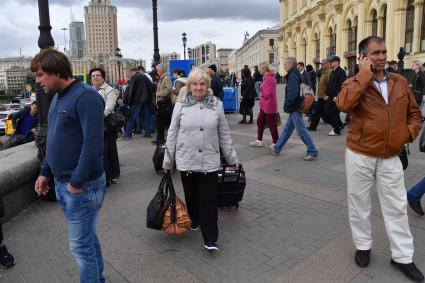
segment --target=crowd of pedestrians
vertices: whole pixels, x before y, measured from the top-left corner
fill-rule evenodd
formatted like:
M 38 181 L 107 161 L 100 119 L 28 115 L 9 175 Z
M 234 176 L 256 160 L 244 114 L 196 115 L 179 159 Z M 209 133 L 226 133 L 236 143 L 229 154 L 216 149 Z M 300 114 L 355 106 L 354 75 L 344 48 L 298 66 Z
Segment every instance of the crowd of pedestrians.
M 70 64 L 65 55 L 53 49 L 46 49 L 36 55 L 31 64 L 36 80 L 47 93 L 55 94 L 50 108 L 46 158 L 35 186 L 35 192 L 45 195 L 50 189 L 49 180 L 54 178 L 56 198 L 68 224 L 69 232 L 68 238 L 70 249 L 79 266 L 81 282 L 104 282 L 102 250 L 95 231 L 107 186 L 120 182 L 119 156 L 117 146 L 117 134 L 120 129 L 106 127 L 108 119 L 113 119 L 114 113 L 128 111 L 122 139 L 131 139 L 134 133 L 144 133 L 143 137 L 150 138 L 156 133 L 153 144 L 165 146 L 163 170 L 179 169 L 188 213 L 191 220 L 191 230 L 201 230 L 205 250 L 218 251 L 218 214 L 216 200 L 218 171 L 223 161 L 238 169 L 239 163 L 223 108 L 223 83 L 214 64 L 206 70 L 195 68 L 188 75 L 182 70 L 173 70 L 173 82 L 164 66 L 160 64 L 149 74 L 141 67 L 132 69 L 127 88 L 122 98 L 105 82 L 106 72 L 100 68 L 90 70 L 92 87 L 73 79 Z M 414 246 L 408 222 L 407 209 L 408 204 L 418 215 L 425 215 L 419 202 L 425 191 L 425 177 L 406 193 L 402 163 L 398 156 L 405 144 L 414 141 L 420 131 L 422 118 L 420 110 L 425 97 L 425 76 L 417 60 L 411 65 L 416 78 L 410 84 L 402 75 L 395 73 L 397 67 L 388 62 L 384 39 L 372 36 L 359 42 L 359 58 L 358 71 L 348 79 L 338 56 L 322 59 L 319 71 L 291 56 L 284 60 L 285 101 L 282 110 L 288 115 L 279 136 L 278 126 L 282 123 L 278 107 L 276 90 L 277 74 L 268 63 L 262 63 L 252 72 L 246 65 L 241 71 L 240 124 L 254 124 L 253 109 L 258 98 L 257 138 L 248 145 L 259 148 L 265 146 L 275 156 L 280 154 L 294 130 L 306 146 L 305 161 L 319 160 L 319 151 L 308 131 L 317 131 L 320 118 L 332 126 L 329 136 L 339 136 L 347 124 L 345 160 L 346 167 L 349 222 L 355 247 L 354 262 L 360 267 L 367 267 L 372 253 L 371 210 L 371 189 L 377 188 L 386 230 L 390 243 L 391 255 L 390 264 L 415 281 L 424 281 L 423 275 L 413 262 Z M 2 237 L 0 224 L 0 265 L 4 267 L 14 266 L 14 258 L 1 243 Z M 32 131 L 34 120 L 30 109 L 15 119 L 25 124 L 19 128 L 25 132 Z M 305 98 L 302 91 L 304 87 L 311 88 L 317 99 L 307 112 L 304 108 Z M 267 145 L 263 140 L 264 131 L 268 126 L 273 143 Z M 340 120 L 340 111 L 347 113 L 346 124 Z M 306 126 L 303 115 L 309 115 L 310 125 Z

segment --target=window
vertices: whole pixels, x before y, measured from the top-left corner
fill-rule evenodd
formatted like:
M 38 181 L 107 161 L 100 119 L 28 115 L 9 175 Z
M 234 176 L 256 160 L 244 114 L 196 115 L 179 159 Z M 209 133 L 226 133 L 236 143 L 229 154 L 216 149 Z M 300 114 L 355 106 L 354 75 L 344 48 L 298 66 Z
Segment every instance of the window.
M 410 53 L 413 51 L 412 48 L 413 39 L 414 25 L 414 9 L 413 0 L 409 0 L 407 4 L 406 22 L 405 33 L 405 49 L 406 53 Z
M 274 62 L 274 53 L 269 53 L 269 64 L 273 64 Z
M 316 58 L 320 58 L 320 38 L 318 34 L 315 34 L 315 56 Z
M 269 46 L 273 47 L 274 45 L 274 39 L 269 39 Z
M 382 36 L 385 41 L 386 35 L 386 29 L 387 13 L 387 5 L 384 5 L 383 16 L 383 24 L 382 22 L 383 28 L 383 34 Z
M 352 26 L 352 25 L 351 21 L 349 21 L 348 26 L 348 50 L 346 51 L 356 51 L 357 39 L 357 28 Z
M 327 54 L 328 52 L 327 56 L 330 56 L 335 55 L 336 51 L 336 33 L 334 32 L 333 31 L 331 27 L 329 30 L 329 45 Z
M 372 34 L 373 36 L 377 36 L 378 24 L 377 14 L 376 10 L 373 10 L 372 15 Z

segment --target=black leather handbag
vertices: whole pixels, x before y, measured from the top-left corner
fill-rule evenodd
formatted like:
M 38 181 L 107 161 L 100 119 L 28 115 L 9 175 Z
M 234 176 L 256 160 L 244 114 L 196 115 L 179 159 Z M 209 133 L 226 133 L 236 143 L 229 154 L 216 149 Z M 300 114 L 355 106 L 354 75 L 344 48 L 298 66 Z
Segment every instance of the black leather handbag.
M 157 102 L 157 105 L 159 113 L 163 116 L 171 116 L 173 111 L 173 106 L 170 97 L 165 97 Z
M 168 207 L 170 195 L 170 192 L 168 186 L 169 174 L 168 170 L 164 175 L 160 183 L 158 190 L 149 204 L 147 208 L 147 212 L 146 225 L 149 228 L 157 230 L 161 230 L 165 213 Z
M 425 152 L 425 129 L 423 129 L 420 135 L 419 142 L 419 151 L 421 152 Z
M 125 123 L 126 119 L 124 115 L 120 112 L 118 111 L 110 114 L 104 118 L 104 124 L 105 130 L 117 130 L 123 127 Z
M 404 146 L 402 151 L 399 153 L 399 157 L 401 161 L 403 168 L 403 170 L 406 170 L 408 166 L 408 154 L 410 154 L 410 152 L 408 146 Z

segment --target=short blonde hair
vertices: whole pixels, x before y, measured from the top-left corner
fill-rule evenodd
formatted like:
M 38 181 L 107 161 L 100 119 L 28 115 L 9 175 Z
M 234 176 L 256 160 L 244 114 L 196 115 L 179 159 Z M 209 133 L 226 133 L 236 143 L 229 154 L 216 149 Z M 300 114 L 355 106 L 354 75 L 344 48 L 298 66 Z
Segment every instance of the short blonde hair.
M 204 70 L 200 68 L 193 68 L 188 77 L 187 84 L 188 89 L 190 89 L 190 85 L 193 83 L 196 83 L 201 81 L 205 81 L 207 84 L 208 88 L 210 88 L 211 83 L 211 79 L 207 72 Z
M 265 71 L 269 72 L 273 72 L 274 71 L 272 67 L 266 62 L 263 62 L 259 64 L 259 68 L 260 66 L 264 67 Z
M 411 63 L 419 66 L 423 65 L 422 64 L 420 60 L 419 60 L 415 60 Z

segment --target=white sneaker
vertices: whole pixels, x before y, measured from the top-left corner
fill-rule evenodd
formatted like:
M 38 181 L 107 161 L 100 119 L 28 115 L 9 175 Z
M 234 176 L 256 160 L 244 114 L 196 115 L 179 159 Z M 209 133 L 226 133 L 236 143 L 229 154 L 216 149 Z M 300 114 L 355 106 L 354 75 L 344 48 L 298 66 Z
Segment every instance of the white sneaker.
M 251 141 L 249 145 L 253 147 L 261 147 L 263 146 L 262 141 L 258 140 L 256 140 L 252 142 Z
M 333 130 L 331 130 L 328 134 L 328 136 L 338 136 L 341 135 L 337 133 Z

